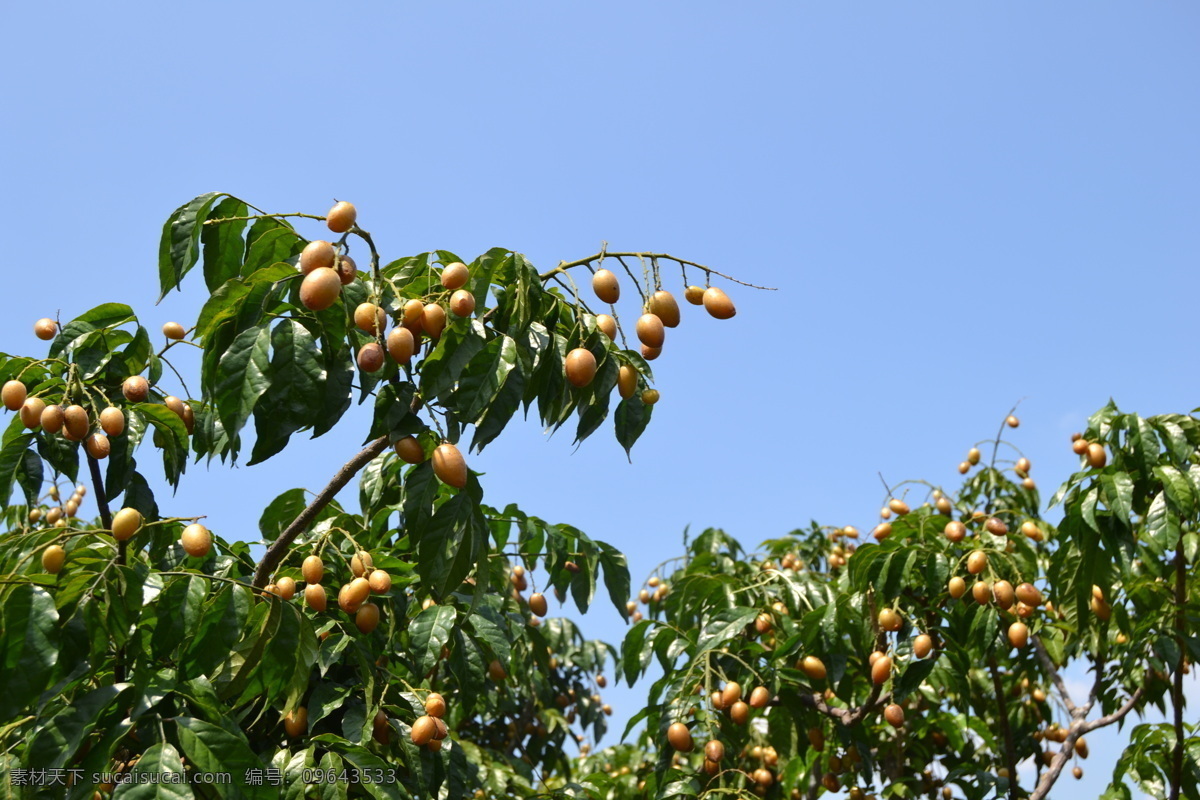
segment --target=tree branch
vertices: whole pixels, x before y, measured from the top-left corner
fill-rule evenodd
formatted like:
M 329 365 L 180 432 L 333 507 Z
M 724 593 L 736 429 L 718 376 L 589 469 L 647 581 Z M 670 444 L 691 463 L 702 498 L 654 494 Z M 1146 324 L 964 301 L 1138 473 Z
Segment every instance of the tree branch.
M 1174 670 L 1174 679 L 1172 687 L 1172 702 L 1174 714 L 1173 725 L 1175 733 L 1175 743 L 1172 759 L 1169 800 L 1179 800 L 1183 778 L 1185 739 L 1183 723 L 1183 674 L 1187 650 L 1186 643 L 1186 558 L 1181 541 L 1177 543 L 1174 564 L 1176 573 L 1175 600 L 1176 607 L 1175 622 L 1175 632 L 1178 638 L 1179 658 Z
M 266 586 L 271 575 L 285 557 L 293 541 L 332 500 L 341 489 L 367 464 L 386 450 L 389 445 L 389 437 L 385 435 L 374 440 L 337 471 L 329 483 L 281 534 L 269 547 L 257 567 L 252 583 L 258 589 Z
M 673 261 L 683 266 L 691 266 L 711 275 L 716 275 L 737 284 L 756 289 L 771 291 L 778 290 L 773 287 L 760 286 L 745 282 L 695 262 L 689 261 L 664 253 L 638 252 L 622 252 L 602 251 L 587 257 L 569 262 L 562 262 L 553 269 L 541 274 L 540 278 L 544 281 L 556 274 L 564 272 L 572 268 L 589 264 L 605 257 L 612 257 L 619 260 L 623 257 L 637 257 L 641 259 L 659 259 Z
M 989 658 L 989 668 L 991 673 L 996 699 L 1000 727 L 1004 742 L 1006 765 L 1008 769 L 1008 792 L 1010 800 L 1017 800 L 1017 788 L 1018 784 L 1014 743 L 1007 710 L 1007 701 L 995 656 Z
M 1059 672 L 1050 658 L 1041 641 L 1040 637 L 1034 634 L 1031 638 L 1034 645 L 1036 656 L 1050 676 L 1068 712 L 1073 718 L 1078 708 L 1073 701 Z

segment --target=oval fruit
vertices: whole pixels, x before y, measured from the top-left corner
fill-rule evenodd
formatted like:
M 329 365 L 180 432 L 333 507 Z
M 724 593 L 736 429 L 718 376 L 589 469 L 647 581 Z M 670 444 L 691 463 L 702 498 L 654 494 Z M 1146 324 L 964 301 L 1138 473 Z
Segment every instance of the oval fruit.
M 507 678 L 507 674 L 503 666 L 499 660 L 493 660 L 489 663 L 488 670 L 488 676 L 496 683 L 502 682 Z
M 306 275 L 318 268 L 334 268 L 336 252 L 332 244 L 323 240 L 315 240 L 308 243 L 302 250 L 299 257 L 298 264 L 300 271 Z
M 734 681 L 730 681 L 722 691 L 722 702 L 724 706 L 730 707 L 735 703 L 741 699 L 742 691 L 740 684 Z
M 965 461 L 959 464 L 957 469 L 960 474 L 966 474 L 970 468 L 970 464 Z
M 359 349 L 356 359 L 358 365 L 361 371 L 368 373 L 376 372 L 382 369 L 385 360 L 384 351 L 381 345 L 376 342 L 368 342 Z
M 46 406 L 45 402 L 39 398 L 33 397 L 28 399 L 22 404 L 19 413 L 20 418 L 25 427 L 31 430 L 35 429 L 41 426 L 41 418 Z
M 322 580 L 324 573 L 324 568 L 323 563 L 319 556 L 315 555 L 308 555 L 302 563 L 302 575 L 306 583 L 314 584 L 318 583 Z
M 324 310 L 332 306 L 340 295 L 342 285 L 340 277 L 333 269 L 325 267 L 315 269 L 304 278 L 299 289 L 299 297 L 301 302 L 306 308 L 316 311 Z
M 684 723 L 680 722 L 676 722 L 669 726 L 667 733 L 667 737 L 670 744 L 675 751 L 684 753 L 692 751 L 694 745 L 690 731 Z
M 356 577 L 349 582 L 345 587 L 345 597 L 346 603 L 343 609 L 348 613 L 352 613 L 358 610 L 367 600 L 370 594 L 370 589 L 369 582 L 364 578 L 360 577 Z
M 470 275 L 469 269 L 462 262 L 452 262 L 444 267 L 440 279 L 444 288 L 451 291 L 458 290 L 465 286 L 469 279 Z
M 802 671 L 812 680 L 824 680 L 827 674 L 827 670 L 825 665 L 822 660 L 814 656 L 809 655 L 803 658 L 799 666 Z
M 577 388 L 582 388 L 591 383 L 595 376 L 597 368 L 596 359 L 590 351 L 582 347 L 571 350 L 567 355 L 565 361 L 565 373 L 569 382 Z
M 16 380 L 10 380 L 5 382 L 0 392 L 0 397 L 6 409 L 13 411 L 20 410 L 27 398 L 27 388 L 23 382 Z
M 427 715 L 423 715 L 414 722 L 412 727 L 410 736 L 412 743 L 418 746 L 422 746 L 427 744 L 433 740 L 437 727 L 433 717 Z
M 668 291 L 658 290 L 651 297 L 649 301 L 650 312 L 660 318 L 664 326 L 674 328 L 680 324 L 680 310 L 676 300 Z
M 644 344 L 640 346 L 640 351 L 643 358 L 647 361 L 652 361 L 657 359 L 662 354 L 662 347 L 649 347 Z
M 386 341 L 388 353 L 398 364 L 407 364 L 411 359 L 415 351 L 415 338 L 409 329 L 402 327 L 397 327 L 390 332 Z
M 900 614 L 893 609 L 889 608 L 885 608 L 879 612 L 878 619 L 880 627 L 887 631 L 893 632 L 899 630 L 903 625 L 903 619 Z
M 1072 449 L 1075 454 L 1082 455 L 1086 453 L 1089 445 L 1088 441 L 1081 439 L 1075 439 L 1072 444 Z
M 416 437 L 410 435 L 397 440 L 393 446 L 396 453 L 405 463 L 412 464 L 418 464 L 423 462 L 426 457 L 423 448 Z
M 317 583 L 310 583 L 305 587 L 304 596 L 305 605 L 317 612 L 324 612 L 327 608 L 327 604 L 328 598 L 324 587 Z
M 183 531 L 181 537 L 182 548 L 191 556 L 196 557 L 202 557 L 208 554 L 211 549 L 213 540 L 210 532 L 205 526 L 199 523 L 194 523 L 187 526 Z
M 1024 647 L 1028 644 L 1029 638 L 1029 630 L 1026 624 L 1017 620 L 1011 624 L 1008 629 L 1008 638 L 1012 646 L 1019 649 Z
M 84 444 L 88 455 L 97 460 L 102 460 L 108 457 L 111 450 L 111 446 L 108 437 L 102 433 L 94 433 L 86 438 Z
M 985 523 L 985 529 L 994 536 L 1006 536 L 1008 533 L 1008 527 L 1003 521 L 996 517 L 989 517 Z
M 370 590 L 372 594 L 386 594 L 390 591 L 392 584 L 392 580 L 390 574 L 384 570 L 380 569 L 374 569 L 368 577 L 368 582 Z
M 1016 601 L 1015 593 L 1011 584 L 1006 580 L 999 580 L 993 586 L 993 594 L 997 603 L 1001 608 L 1006 610 L 1012 607 Z
M 118 407 L 107 407 L 101 413 L 99 419 L 102 430 L 110 436 L 116 436 L 120 435 L 124 432 L 125 424 L 125 418 L 123 412 Z
M 948 582 L 948 591 L 952 598 L 957 599 L 961 598 L 965 593 L 967 588 L 964 579 L 954 575 Z
M 78 405 L 72 405 L 63 409 L 63 436 L 72 441 L 82 441 L 86 436 L 90 424 L 87 412 L 84 408 Z
M 476 305 L 475 297 L 472 293 L 464 289 L 459 289 L 452 294 L 449 303 L 450 309 L 456 316 L 463 317 L 468 317 L 474 312 Z
M 55 574 L 59 573 L 65 563 L 66 551 L 60 546 L 56 544 L 48 547 L 43 551 L 41 558 L 42 567 L 45 572 L 49 574 Z
M 952 505 L 950 501 L 947 497 L 943 496 L 937 499 L 936 504 L 936 508 L 940 514 L 947 516 L 952 512 Z
M 444 483 L 460 490 L 466 486 L 468 477 L 467 467 L 460 451 L 455 445 L 448 443 L 442 443 L 434 450 L 432 458 L 435 475 Z
M 972 596 L 979 605 L 985 605 L 992 601 L 992 590 L 987 581 L 977 581 L 972 587 Z
M 382 308 L 372 302 L 363 302 L 356 307 L 353 316 L 356 327 L 372 336 L 380 336 L 386 325 L 386 317 Z
M 633 367 L 629 365 L 622 365 L 619 369 L 617 385 L 620 398 L 627 399 L 633 396 L 636 391 L 638 383 L 638 371 Z
M 910 508 L 906 502 L 896 498 L 889 499 L 888 505 L 889 509 L 894 512 L 898 516 L 902 516 L 910 512 Z
M 308 717 L 306 708 L 302 706 L 282 717 L 284 726 L 288 736 L 294 738 L 301 736 L 307 731 L 308 723 Z
M 702 305 L 704 296 L 704 288 L 699 286 L 691 285 L 686 287 L 684 295 L 687 302 L 694 305 Z
M 1029 583 L 1025 582 L 1017 586 L 1015 592 L 1017 599 L 1026 604 L 1035 607 L 1041 605 L 1043 599 L 1041 593 L 1036 587 Z
M 968 452 L 967 461 L 972 466 L 979 464 L 981 457 L 980 449 L 972 447 Z
M 335 233 L 344 233 L 348 231 L 355 225 L 357 214 L 355 206 L 347 201 L 338 201 L 330 210 L 326 216 L 327 227 Z
M 897 704 L 893 703 L 887 706 L 884 711 L 885 720 L 891 725 L 896 728 L 903 726 L 905 718 L 903 708 Z
M 770 700 L 770 691 L 764 686 L 759 686 L 752 690 L 749 700 L 749 704 L 752 708 L 761 709 L 767 706 Z
M 665 332 L 663 322 L 656 314 L 646 313 L 639 317 L 636 324 L 636 334 L 641 343 L 652 348 L 661 348 L 665 340 Z
M 914 639 L 913 646 L 913 653 L 917 658 L 922 659 L 926 657 L 931 653 L 933 646 L 933 641 L 931 636 L 927 634 L 921 634 Z
M 123 394 L 127 400 L 134 403 L 145 402 L 149 395 L 149 384 L 145 377 L 137 375 L 128 378 L 123 382 L 122 389 Z
M 35 336 L 41 340 L 48 341 L 54 338 L 57 334 L 58 330 L 58 326 L 55 320 L 48 318 L 41 318 L 35 322 L 34 327 Z
M 425 708 L 426 714 L 432 717 L 439 718 L 444 717 L 447 709 L 447 705 L 444 697 L 440 694 L 432 691 L 427 697 L 425 703 Z
M 284 576 L 276 580 L 277 593 L 283 600 L 289 600 L 295 595 L 296 583 L 294 579 L 290 577 Z
M 340 281 L 343 286 L 352 284 L 358 275 L 356 262 L 348 255 L 343 255 L 338 258 L 334 267 L 339 276 Z
M 615 318 L 607 314 L 600 314 L 596 316 L 596 328 L 601 331 L 611 340 L 616 340 L 618 330 Z
M 944 526 L 944 535 L 950 541 L 956 543 L 960 542 L 965 538 L 967 531 L 965 526 L 961 521 L 953 520 Z
M 875 684 L 880 685 L 884 684 L 890 677 L 892 666 L 892 660 L 887 654 L 880 654 L 879 658 L 875 660 L 870 670 L 872 680 Z
M 1089 466 L 1096 469 L 1102 469 L 1106 464 L 1107 458 L 1104 446 L 1098 443 L 1090 443 L 1086 449 L 1086 458 Z
M 749 705 L 743 701 L 739 700 L 731 705 L 729 709 L 730 718 L 735 724 L 744 725 L 749 721 Z
M 378 626 L 380 619 L 380 609 L 375 603 L 367 602 L 358 609 L 355 615 L 355 626 L 364 634 L 369 634 Z
M 978 575 L 987 567 L 988 561 L 986 553 L 980 550 L 975 550 L 967 557 L 967 567 L 969 574 Z
M 659 401 L 660 397 L 659 391 L 655 389 L 647 389 L 642 392 L 641 397 L 642 402 L 646 405 L 654 405 Z
M 133 536 L 142 525 L 142 514 L 135 508 L 123 508 L 112 517 L 112 535 L 119 541 L 125 541 Z
M 725 746 L 721 741 L 713 739 L 706 743 L 704 750 L 705 756 L 708 761 L 716 763 L 721 761 L 724 757 L 725 753 Z
M 890 522 L 882 522 L 874 528 L 871 535 L 876 539 L 880 541 L 887 538 L 892 532 L 892 526 Z
M 1006 424 L 1011 428 L 1016 428 L 1020 425 L 1018 418 L 1010 414 L 1006 419 Z
M 531 612 L 539 617 L 545 617 L 548 611 L 548 604 L 546 598 L 540 593 L 536 592 L 530 595 L 529 601 L 529 605 Z
M 731 300 L 720 288 L 710 287 L 703 292 L 702 302 L 709 314 L 715 318 L 724 320 L 735 316 L 736 310 Z
M 620 287 L 615 274 L 606 268 L 595 271 L 592 280 L 593 291 L 601 301 L 611 304 L 616 303 L 620 295 Z
M 441 333 L 444 329 L 446 322 L 446 314 L 444 309 L 439 304 L 431 303 L 424 306 L 421 321 L 422 328 L 431 338 L 435 339 L 439 338 Z

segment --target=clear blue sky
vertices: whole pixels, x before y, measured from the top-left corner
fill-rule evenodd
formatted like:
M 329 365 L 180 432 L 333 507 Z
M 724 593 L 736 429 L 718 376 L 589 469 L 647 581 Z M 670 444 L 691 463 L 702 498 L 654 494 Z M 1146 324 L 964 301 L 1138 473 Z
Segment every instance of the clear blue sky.
M 471 465 L 484 470 L 489 500 L 576 525 L 629 551 L 635 574 L 678 552 L 682 527 L 722 526 L 751 545 L 814 519 L 869 528 L 882 499 L 877 470 L 893 482 L 911 476 L 953 484 L 956 464 L 1023 397 L 1016 440 L 1034 462 L 1034 476 L 1050 491 L 1075 465 L 1066 437 L 1110 397 L 1145 415 L 1200 406 L 1195 325 L 1198 255 L 1200 9 L 1186 3 L 760 4 L 523 2 L 403 4 L 11 4 L 7 7 L 0 164 L 9 241 L 0 351 L 33 352 L 32 320 L 60 310 L 66 319 L 105 299 L 129 302 L 155 327 L 171 318 L 191 323 L 202 299 L 199 280 L 156 308 L 156 245 L 163 220 L 178 204 L 206 190 L 225 190 L 270 210 L 323 212 L 334 196 L 357 203 L 361 220 L 390 258 L 440 247 L 471 257 L 494 245 L 518 249 L 542 267 L 609 247 L 665 250 L 780 289 L 772 294 L 732 289 L 739 316 L 722 324 L 690 308 L 656 368 L 663 398 L 630 466 L 607 430 L 573 454 L 568 435 L 546 441 L 535 425 L 516 426 Z M 203 515 L 226 537 L 252 536 L 259 509 L 280 490 L 321 485 L 362 439 L 363 420 L 355 417 L 322 439 L 298 443 L 287 461 L 231 472 L 194 467 L 170 510 Z M 623 628 L 613 611 L 597 605 L 586 630 L 615 642 Z M 1084 796 L 1094 796 L 1113 753 L 1095 741 Z M 645 693 L 608 690 L 623 720 Z

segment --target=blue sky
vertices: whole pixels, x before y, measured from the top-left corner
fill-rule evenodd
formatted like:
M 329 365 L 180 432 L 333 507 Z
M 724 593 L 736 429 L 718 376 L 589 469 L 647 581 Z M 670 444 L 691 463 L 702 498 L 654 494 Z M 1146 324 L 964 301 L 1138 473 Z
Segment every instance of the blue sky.
M 469 257 L 497 245 L 522 251 L 543 268 L 609 247 L 669 251 L 780 291 L 731 290 L 739 316 L 721 323 L 691 309 L 655 368 L 664 398 L 630 465 L 607 432 L 573 452 L 567 435 L 546 442 L 536 425 L 516 426 L 470 465 L 483 470 L 489 500 L 576 525 L 629 551 L 635 574 L 678 552 L 683 526 L 721 526 L 751 545 L 815 520 L 870 528 L 882 497 L 877 470 L 892 482 L 917 476 L 953 485 L 957 461 L 1020 399 L 1022 426 L 1014 435 L 1044 489 L 1053 489 L 1076 465 L 1066 437 L 1109 398 L 1144 415 L 1200 406 L 1195 328 L 1200 107 L 1200 10 L 1188 4 L 814 4 L 624 3 L 528 3 L 151 5 L 9 6 L 0 151 L 10 244 L 0 350 L 34 352 L 31 321 L 60 310 L 66 319 L 106 299 L 132 303 L 147 323 L 193 319 L 202 299 L 198 281 L 156 308 L 156 244 L 163 219 L 180 203 L 208 189 L 230 192 L 268 210 L 323 212 L 333 197 L 352 200 L 387 257 L 446 247 Z M 194 469 L 169 509 L 202 514 L 226 537 L 252 536 L 259 509 L 280 490 L 321 486 L 362 440 L 363 419 L 354 417 L 323 439 L 298 443 L 286 462 L 236 471 Z M 1115 752 L 1095 741 L 1084 793 L 1093 797 Z M 624 626 L 599 605 L 585 628 L 614 642 Z M 643 688 L 609 692 L 620 720 L 635 711 Z

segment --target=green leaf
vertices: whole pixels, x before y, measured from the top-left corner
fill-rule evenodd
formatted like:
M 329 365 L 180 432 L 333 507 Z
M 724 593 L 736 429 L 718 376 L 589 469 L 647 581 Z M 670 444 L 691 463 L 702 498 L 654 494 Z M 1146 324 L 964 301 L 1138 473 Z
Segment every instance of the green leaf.
M 480 352 L 470 360 L 460 374 L 457 387 L 446 403 L 456 411 L 460 418 L 466 421 L 476 421 L 491 405 L 517 364 L 517 344 L 510 336 L 501 335 L 486 344 Z
M 481 531 L 485 547 L 488 529 L 480 511 L 468 493 L 464 491 L 442 504 L 434 514 L 427 528 L 421 535 L 418 547 L 418 571 L 437 597 L 442 597 L 459 586 L 468 574 L 474 562 Z
M 631 579 L 625 555 L 607 543 L 597 541 L 596 544 L 600 550 L 599 561 L 603 571 L 604 582 L 612 602 L 618 611 L 623 617 L 627 616 L 626 603 L 630 597 L 631 585 Z
M 234 219 L 227 222 L 202 225 L 203 262 L 206 285 L 211 293 L 227 281 L 239 275 L 244 248 L 242 236 L 248 220 Z M 234 197 L 227 197 L 211 209 L 208 221 L 248 216 L 249 209 L 246 203 Z
M 18 483 L 24 491 L 27 505 L 31 508 L 37 505 L 44 479 L 44 472 L 42 459 L 35 450 L 26 450 L 16 470 L 16 478 Z
M 409 625 L 410 649 L 416 663 L 418 675 L 426 675 L 440 659 L 442 648 L 448 644 L 456 616 L 455 609 L 447 605 L 433 605 L 418 614 Z
M 245 780 L 246 770 L 262 769 L 263 765 L 255 755 L 243 735 L 191 717 L 174 717 L 181 749 L 198 773 L 230 773 L 234 780 L 229 784 L 214 784 L 209 787 L 219 796 L 231 800 L 268 800 L 278 797 L 278 789 L 267 784 L 260 786 L 248 785 Z
M 0 449 L 0 498 L 6 506 L 11 494 L 13 482 L 17 477 L 18 470 L 22 468 L 26 453 L 26 449 L 33 440 L 35 435 L 29 433 L 25 433 L 19 416 L 14 416 L 5 432 Z
M 519 408 L 525 392 L 526 384 L 524 369 L 519 360 L 507 375 L 502 385 L 478 420 L 470 448 L 479 452 L 501 433 Z
M 264 541 L 271 542 L 275 540 L 299 515 L 307 505 L 307 496 L 305 490 L 301 488 L 294 488 L 279 495 L 267 506 L 259 520 L 259 528 Z
M 175 210 L 164 225 L 159 248 L 159 274 L 161 291 L 159 303 L 170 290 L 178 287 L 184 276 L 198 261 L 201 231 L 204 221 L 215 202 L 223 193 L 211 192 L 199 196 Z
M 420 389 L 422 396 L 428 399 L 438 397 L 452 388 L 466 365 L 483 349 L 486 342 L 486 331 L 482 322 L 476 320 L 451 322 L 442 334 L 437 345 L 424 362 Z
M 183 422 L 178 416 L 164 405 L 152 403 L 139 403 L 135 407 L 155 429 L 159 435 L 155 442 L 163 452 L 164 470 L 168 481 L 173 487 L 177 487 L 181 476 L 186 468 L 188 457 L 188 434 Z
M 696 651 L 701 652 L 715 648 L 742 634 L 747 625 L 753 622 L 758 613 L 757 608 L 735 607 L 721 611 L 706 622 L 703 626 Z
M 123 718 L 131 695 L 136 691 L 127 683 L 100 687 L 75 698 L 71 704 L 60 710 L 40 728 L 31 741 L 27 752 L 28 766 L 39 769 L 61 768 L 72 758 L 89 734 L 98 727 L 102 729 L 115 721 L 114 717 Z M 25 700 L 32 700 L 35 696 L 30 696 Z
M 324 391 L 324 370 L 317 358 L 319 351 L 312 335 L 303 325 L 293 319 L 285 319 L 274 328 L 271 338 L 272 354 L 268 375 L 270 386 L 260 397 L 254 411 L 257 437 L 249 465 L 260 463 L 283 449 L 294 432 L 314 424 L 321 408 L 321 401 Z
M 1105 503 L 1124 526 L 1128 525 L 1132 510 L 1132 502 L 1134 487 L 1134 483 L 1127 473 L 1121 472 L 1110 473 L 1106 472 L 1099 475 L 1099 481 L 1102 488 Z
M 367 441 L 390 434 L 400 428 L 401 424 L 410 416 L 415 386 L 408 382 L 395 384 L 389 383 L 381 388 L 376 397 L 372 426 Z
M 616 438 L 626 452 L 631 461 L 630 453 L 634 444 L 644 431 L 650 420 L 653 407 L 645 404 L 637 394 L 632 397 L 621 401 L 616 410 L 615 417 Z
M 180 754 L 171 743 L 162 742 L 151 745 L 141 755 L 131 773 L 131 779 L 119 784 L 113 794 L 114 800 L 180 800 L 194 796 L 186 780 Z
M 213 394 L 222 425 L 228 436 L 236 436 L 245 424 L 262 394 L 270 387 L 269 368 L 269 348 L 271 341 L 271 332 L 267 326 L 259 326 L 240 332 L 218 362 L 218 376 Z
M 51 358 L 63 357 L 88 343 L 93 335 L 99 331 L 107 331 L 137 319 L 129 305 L 117 303 L 105 303 L 91 309 L 64 325 L 52 343 L 49 354 Z
M 13 720 L 23 708 L 33 704 L 52 676 L 58 660 L 60 633 L 57 625 L 59 618 L 53 597 L 43 588 L 29 584 L 15 586 L 4 598 L 0 611 L 0 686 L 5 688 L 0 694 L 0 720 Z

